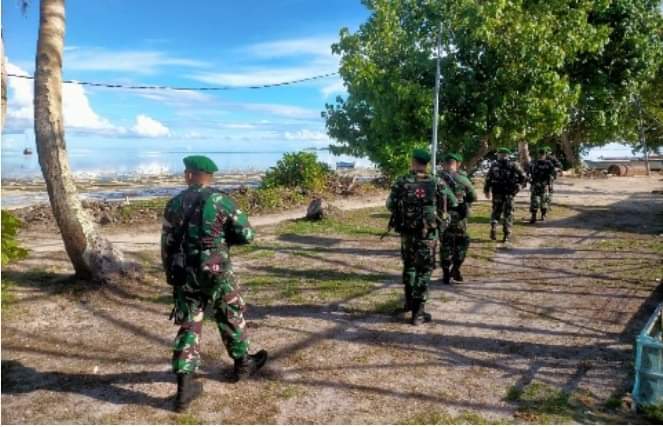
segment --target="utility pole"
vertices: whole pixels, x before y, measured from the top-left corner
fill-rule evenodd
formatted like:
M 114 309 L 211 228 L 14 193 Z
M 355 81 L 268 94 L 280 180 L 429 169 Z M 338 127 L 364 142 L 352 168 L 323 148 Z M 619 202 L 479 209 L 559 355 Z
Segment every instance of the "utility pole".
M 440 78 L 440 64 L 441 46 L 442 24 L 441 22 L 437 39 L 436 71 L 434 95 L 433 122 L 431 147 L 432 161 L 432 173 L 434 177 L 436 175 L 437 165 L 438 130 L 439 118 L 439 100 Z
M 636 99 L 638 110 L 639 118 L 638 122 L 639 132 L 639 140 L 640 144 L 643 148 L 644 152 L 644 158 L 646 173 L 647 176 L 650 176 L 649 151 L 646 141 L 644 131 L 644 127 L 642 115 L 642 109 L 640 97 L 638 96 Z

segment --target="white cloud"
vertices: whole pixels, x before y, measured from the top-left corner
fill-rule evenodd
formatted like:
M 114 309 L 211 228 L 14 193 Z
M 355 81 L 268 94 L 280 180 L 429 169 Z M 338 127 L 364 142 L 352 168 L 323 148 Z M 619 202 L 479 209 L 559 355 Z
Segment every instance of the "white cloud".
M 333 94 L 338 94 L 346 92 L 346 88 L 342 80 L 338 80 L 322 87 L 321 91 L 324 97 L 327 98 Z
M 332 54 L 330 45 L 336 40 L 331 37 L 312 37 L 309 38 L 277 40 L 249 45 L 242 48 L 239 52 L 246 55 L 257 64 L 240 68 L 236 68 L 231 71 L 216 72 L 210 71 L 194 73 L 191 78 L 205 83 L 226 86 L 252 86 L 281 83 L 329 73 L 338 70 L 339 58 Z M 272 62 L 264 64 L 264 59 L 271 60 L 286 57 L 291 65 L 293 61 L 299 62 L 303 65 L 274 66 Z M 307 82 L 308 84 L 317 85 L 324 84 L 325 80 Z M 328 93 L 323 92 L 327 97 Z
M 250 69 L 245 69 L 238 72 L 228 73 L 218 73 L 208 72 L 195 74 L 191 78 L 210 84 L 226 86 L 250 86 L 272 84 L 302 79 L 335 71 L 337 67 L 336 65 L 322 67 L 318 66 L 290 67 L 286 68 Z
M 247 111 L 268 113 L 275 116 L 296 119 L 320 119 L 320 111 L 306 109 L 298 106 L 283 104 L 244 103 L 238 104 L 228 104 L 229 107 Z
M 77 85 L 63 85 L 63 111 L 64 123 L 67 128 L 76 130 L 99 131 L 112 133 L 119 130 L 106 119 L 100 116 L 92 109 L 84 87 Z M 33 119 L 34 115 L 33 104 L 34 89 L 32 80 L 10 78 L 8 82 L 9 92 L 6 127 L 8 131 L 22 131 L 33 127 Z M 26 71 L 7 61 L 7 72 L 20 75 L 28 75 Z
M 154 74 L 164 67 L 177 66 L 191 68 L 203 68 L 209 66 L 207 62 L 172 56 L 162 51 L 150 50 L 127 50 L 111 51 L 100 48 L 91 48 L 71 47 L 65 50 L 64 70 L 95 71 L 107 71 L 126 72 L 140 74 Z
M 136 117 L 136 123 L 131 129 L 133 134 L 140 137 L 153 138 L 167 137 L 171 134 L 168 128 L 160 122 L 146 115 L 141 114 Z
M 314 37 L 294 39 L 288 39 L 259 43 L 247 46 L 242 50 L 260 58 L 270 58 L 287 57 L 307 55 L 320 57 L 332 55 L 331 50 L 331 45 L 338 40 L 336 37 Z
M 330 141 L 328 135 L 323 132 L 317 131 L 312 131 L 308 129 L 303 129 L 293 132 L 286 131 L 283 137 L 287 140 L 296 141 Z

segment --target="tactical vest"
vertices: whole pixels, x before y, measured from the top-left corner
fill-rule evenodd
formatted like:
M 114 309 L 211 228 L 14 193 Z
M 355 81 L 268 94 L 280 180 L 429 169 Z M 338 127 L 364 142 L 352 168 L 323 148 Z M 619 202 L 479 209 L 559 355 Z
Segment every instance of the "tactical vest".
M 396 232 L 403 233 L 418 233 L 427 228 L 433 227 L 437 224 L 431 224 L 436 214 L 436 183 L 430 175 L 422 179 L 416 178 L 415 181 L 408 181 L 403 184 L 398 199 L 395 212 L 396 217 L 394 227 Z
M 538 160 L 531 164 L 530 173 L 531 179 L 533 183 L 547 183 L 551 181 L 554 175 L 555 168 L 552 162 L 548 160 Z
M 464 204 L 465 200 L 465 187 L 461 184 L 456 181 L 455 174 L 458 172 L 454 173 L 445 171 L 441 171 L 441 176 L 444 181 L 454 194 L 456 197 L 459 205 Z
M 514 164 L 510 161 L 505 164 L 498 161 L 491 166 L 490 174 L 492 179 L 492 192 L 500 194 L 516 194 L 520 188 L 520 180 Z

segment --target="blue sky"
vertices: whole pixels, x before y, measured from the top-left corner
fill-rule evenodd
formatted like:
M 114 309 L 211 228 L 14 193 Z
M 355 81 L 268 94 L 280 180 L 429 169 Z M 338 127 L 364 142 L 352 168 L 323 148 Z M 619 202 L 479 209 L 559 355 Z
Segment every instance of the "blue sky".
M 201 1 L 189 2 L 170 0 L 67 0 L 67 22 L 63 78 L 90 81 L 190 86 L 242 86 L 284 81 L 337 71 L 339 59 L 331 54 L 330 45 L 337 39 L 340 28 L 345 27 L 355 30 L 368 16 L 359 0 L 287 0 Z M 64 110 L 69 147 L 121 149 L 226 150 L 239 151 L 288 150 L 329 144 L 320 114 L 325 104 L 344 92 L 340 79 L 333 77 L 294 86 L 257 90 L 242 89 L 216 93 L 117 90 L 64 85 Z M 9 72 L 33 74 L 38 23 L 38 2 L 32 2 L 24 15 L 18 1 L 4 0 L 2 21 Z M 8 117 L 3 137 L 3 150 L 21 148 L 32 143 L 32 82 L 10 79 Z

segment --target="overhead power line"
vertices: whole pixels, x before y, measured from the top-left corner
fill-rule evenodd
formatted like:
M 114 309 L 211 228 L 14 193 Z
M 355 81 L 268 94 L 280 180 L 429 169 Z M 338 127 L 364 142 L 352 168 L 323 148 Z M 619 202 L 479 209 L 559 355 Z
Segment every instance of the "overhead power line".
M 139 90 L 161 90 L 184 91 L 224 91 L 244 89 L 262 89 L 276 87 L 293 85 L 310 81 L 323 79 L 339 75 L 339 72 L 329 72 L 331 73 L 322 74 L 304 78 L 276 83 L 271 83 L 259 85 L 235 86 L 188 87 L 167 86 L 153 85 L 130 85 L 107 83 L 94 82 L 71 80 L 62 80 L 66 84 L 76 84 L 84 86 L 99 87 L 118 89 Z M 8 73 L 7 76 L 10 77 L 33 80 L 35 76 Z

